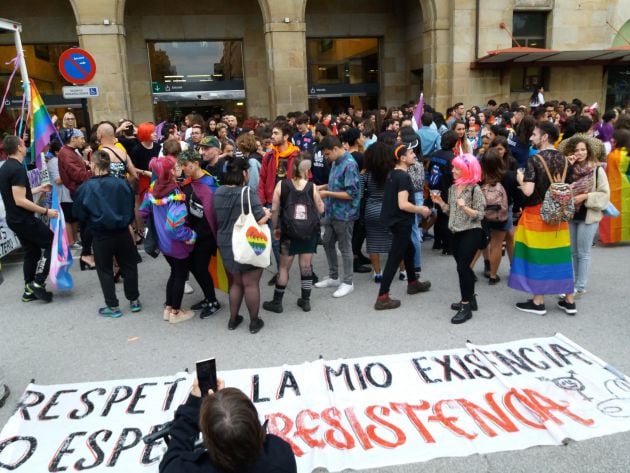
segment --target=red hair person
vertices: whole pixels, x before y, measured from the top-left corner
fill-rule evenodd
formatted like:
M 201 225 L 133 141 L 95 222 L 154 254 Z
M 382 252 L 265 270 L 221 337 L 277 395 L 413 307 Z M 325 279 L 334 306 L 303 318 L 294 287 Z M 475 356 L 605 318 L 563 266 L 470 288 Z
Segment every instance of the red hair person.
M 452 160 L 454 183 L 450 188 L 448 198 L 449 205 L 443 200 L 439 192 L 431 192 L 430 197 L 449 217 L 448 227 L 452 234 L 452 251 L 456 262 L 461 296 L 461 301 L 451 305 L 451 309 L 458 311 L 450 321 L 454 324 L 461 324 L 472 318 L 472 310 L 477 310 L 477 303 L 475 295 L 475 277 L 471 267 L 471 263 L 483 246 L 485 239 L 481 224 L 485 212 L 485 199 L 482 191 L 478 184 L 482 176 L 481 168 L 477 158 L 468 153 L 456 157 Z
M 157 141 L 157 135 L 154 123 L 141 123 L 137 128 L 136 134 L 138 141 L 128 153 L 131 158 L 138 175 L 138 185 L 137 194 L 138 198 L 137 205 L 141 203 L 143 198 L 149 187 L 152 174 L 149 165 L 151 159 L 159 156 L 161 146 Z M 136 242 L 139 243 L 142 239 L 144 225 L 142 220 L 137 215 L 136 222 L 137 238 Z

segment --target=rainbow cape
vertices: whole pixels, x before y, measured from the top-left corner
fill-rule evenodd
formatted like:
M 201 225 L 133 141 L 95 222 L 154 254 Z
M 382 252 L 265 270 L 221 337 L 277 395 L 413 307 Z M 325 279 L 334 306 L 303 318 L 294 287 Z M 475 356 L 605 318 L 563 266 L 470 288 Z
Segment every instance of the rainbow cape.
M 41 97 L 35 85 L 34 81 L 30 78 L 31 95 L 31 99 L 29 115 L 31 143 L 31 159 L 36 165 L 37 169 L 42 169 L 41 154 L 50 141 L 52 135 L 58 135 L 56 129 Z
M 511 288 L 533 294 L 561 294 L 572 293 L 574 289 L 572 257 L 568 223 L 562 223 L 558 225 L 549 225 L 543 222 L 540 216 L 540 205 L 524 208 L 516 230 L 514 254 L 508 284 Z
M 622 242 L 630 241 L 630 159 L 627 148 L 616 148 L 608 155 L 606 171 L 610 188 L 610 202 L 619 210 L 620 214 L 616 219 L 606 216 L 600 221 L 600 240 L 605 244 L 612 244 Z

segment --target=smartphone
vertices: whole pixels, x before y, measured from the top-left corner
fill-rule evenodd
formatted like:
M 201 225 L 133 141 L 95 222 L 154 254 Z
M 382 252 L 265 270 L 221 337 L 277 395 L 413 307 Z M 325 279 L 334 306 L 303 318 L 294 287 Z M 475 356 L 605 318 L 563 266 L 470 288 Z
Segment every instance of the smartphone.
M 212 389 L 215 393 L 217 389 L 216 363 L 215 358 L 209 358 L 209 359 L 198 361 L 196 363 L 196 369 L 198 381 L 202 396 L 203 397 L 207 396 L 208 390 Z

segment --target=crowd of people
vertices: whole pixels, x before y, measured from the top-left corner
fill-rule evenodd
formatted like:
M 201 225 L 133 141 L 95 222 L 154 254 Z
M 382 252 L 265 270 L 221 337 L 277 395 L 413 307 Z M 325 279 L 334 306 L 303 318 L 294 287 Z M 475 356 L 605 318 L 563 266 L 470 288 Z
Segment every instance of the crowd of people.
M 396 309 L 402 302 L 389 296 L 393 279 L 406 280 L 408 295 L 430 291 L 431 283 L 422 277 L 422 241 L 431 238 L 433 250 L 454 256 L 460 295 L 452 305 L 454 325 L 466 322 L 479 307 L 475 294 L 477 260 L 483 259 L 483 275 L 493 287 L 502 282 L 497 270 L 506 253 L 510 264 L 508 286 L 533 296 L 515 308 L 543 316 L 546 312 L 545 295 L 562 295 L 556 305 L 571 316 L 577 313 L 576 298 L 587 292 L 591 250 L 599 228 L 602 243 L 630 241 L 630 228 L 610 215 L 615 207 L 627 216 L 628 156 L 630 145 L 630 113 L 616 108 L 604 113 L 575 99 L 570 103 L 544 100 L 542 89 L 536 89 L 528 106 L 489 101 L 483 107 L 455 104 L 443 115 L 426 104 L 416 124 L 413 103 L 366 112 L 351 107 L 332 116 L 319 110 L 291 113 L 271 120 L 248 118 L 240 127 L 234 115 L 205 118 L 193 112 L 181 123 L 101 122 L 88 132 L 77 128 L 74 114 L 67 112 L 51 140 L 45 157 L 50 181 L 31 189 L 24 161 L 29 148 L 22 138 L 11 135 L 4 137 L 0 185 L 8 226 L 16 233 L 24 250 L 24 302 L 53 300 L 46 286 L 53 234 L 44 220 L 59 217 L 43 197 L 55 186 L 64 216 L 69 245 L 80 252 L 80 270 L 96 270 L 105 303 L 97 313 L 114 319 L 124 314 L 115 289 L 121 278 L 131 312 L 142 311 L 138 283 L 139 244 L 162 254 L 170 270 L 164 289 L 164 320 L 174 324 L 199 316 L 206 319 L 221 309 L 209 267 L 219 255 L 229 277 L 229 330 L 234 330 L 245 320 L 240 313 L 243 300 L 249 315 L 249 331 L 256 334 L 264 325 L 260 309 L 281 314 L 293 259 L 298 256 L 301 292 L 296 306 L 304 312 L 313 311 L 313 288 L 318 288 L 320 301 L 330 288 L 335 299 L 354 292 L 353 273 L 372 273 L 372 280 L 379 285 L 374 304 L 376 310 Z M 261 303 L 261 267 L 235 261 L 231 235 L 241 212 L 251 213 L 259 225 L 270 225 L 273 255 L 272 299 Z M 192 273 L 204 297 L 189 308 L 181 306 Z M 321 278 L 313 272 L 312 259 L 318 245 L 323 245 L 329 273 Z M 562 192 L 569 189 L 569 198 L 562 201 Z

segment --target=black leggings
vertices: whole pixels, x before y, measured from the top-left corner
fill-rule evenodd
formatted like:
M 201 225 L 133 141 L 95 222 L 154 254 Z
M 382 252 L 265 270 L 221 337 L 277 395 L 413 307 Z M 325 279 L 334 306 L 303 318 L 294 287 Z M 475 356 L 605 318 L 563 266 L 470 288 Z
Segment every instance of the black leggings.
M 216 252 L 216 245 L 212 238 L 203 238 L 197 240 L 195 244 L 189 260 L 190 264 L 190 270 L 201 288 L 204 294 L 205 299 L 209 302 L 216 302 L 216 297 L 214 284 L 208 268 L 211 260 L 212 253 Z
M 475 288 L 474 273 L 471 264 L 476 254 L 480 249 L 482 238 L 482 228 L 472 229 L 453 233 L 451 238 L 453 255 L 457 264 L 457 269 L 459 281 L 461 297 L 461 301 L 466 302 L 470 302 L 474 295 Z
M 166 287 L 166 298 L 165 305 L 172 308 L 175 311 L 180 310 L 183 297 L 185 283 L 188 276 L 189 264 L 188 258 L 184 259 L 177 259 L 173 257 L 165 255 L 165 257 L 171 269 L 168 281 Z
M 414 268 L 414 264 L 415 248 L 412 242 L 411 237 L 412 228 L 411 225 L 398 225 L 390 228 L 392 235 L 392 242 L 385 267 L 383 273 L 379 292 L 379 296 L 389 293 L 391 283 L 395 275 L 401 261 L 404 260 L 405 269 L 407 273 L 408 282 L 412 283 L 417 280 Z
M 87 222 L 79 221 L 79 229 L 81 240 L 82 249 L 81 252 L 81 256 L 92 256 L 92 247 L 93 239 L 92 232 Z
M 40 220 L 34 217 L 29 217 L 25 222 L 18 224 L 11 224 L 10 227 L 16 234 L 25 253 L 23 267 L 25 283 L 35 282 L 40 285 L 44 285 L 50 269 L 50 263 L 52 246 L 54 234 L 47 225 Z

